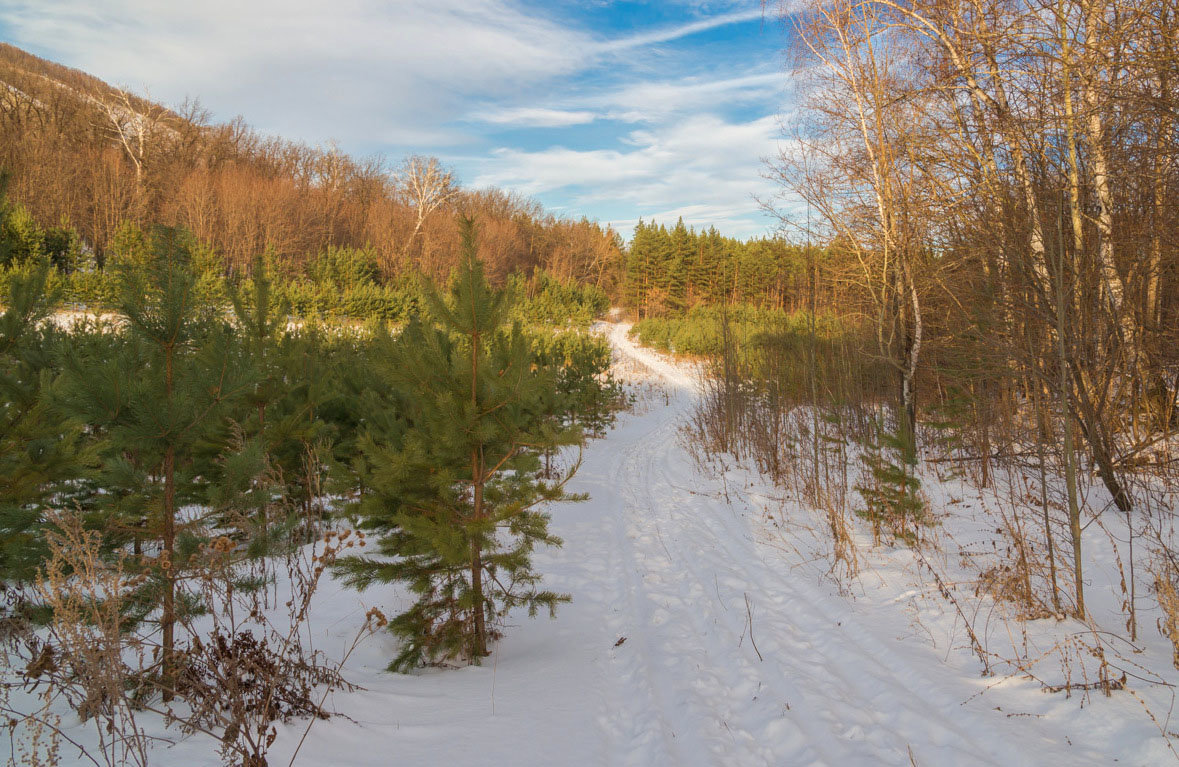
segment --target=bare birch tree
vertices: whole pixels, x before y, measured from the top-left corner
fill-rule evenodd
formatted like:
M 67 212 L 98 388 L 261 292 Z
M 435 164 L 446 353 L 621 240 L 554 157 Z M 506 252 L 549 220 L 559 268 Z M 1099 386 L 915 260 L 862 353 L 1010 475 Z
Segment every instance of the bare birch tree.
M 411 206 L 415 214 L 414 228 L 402 247 L 402 255 L 407 255 L 411 246 L 420 233 L 427 218 L 436 211 L 456 199 L 460 191 L 453 172 L 443 167 L 437 158 L 414 155 L 406 158 L 395 173 L 398 190 Z

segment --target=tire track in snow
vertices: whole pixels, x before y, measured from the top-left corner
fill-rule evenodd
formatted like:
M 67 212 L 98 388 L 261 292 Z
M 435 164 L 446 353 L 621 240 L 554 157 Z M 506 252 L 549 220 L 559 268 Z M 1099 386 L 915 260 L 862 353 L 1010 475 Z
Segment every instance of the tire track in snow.
M 641 630 L 649 635 L 647 663 L 663 667 L 669 685 L 676 688 L 673 710 L 681 717 L 675 729 L 688 735 L 695 742 L 678 764 L 846 764 L 849 754 L 829 742 L 812 740 L 806 732 L 819 725 L 805 708 L 790 717 L 786 708 L 789 697 L 780 681 L 768 679 L 741 648 L 746 641 L 733 631 L 727 607 L 712 598 L 710 591 L 719 585 L 705 583 L 678 544 L 678 533 L 668 519 L 654 512 L 671 498 L 655 494 L 655 488 L 668 489 L 653 474 L 652 457 L 676 442 L 678 407 L 665 422 L 627 450 L 627 462 L 619 479 L 628 497 L 626 527 L 634 552 L 629 560 L 632 571 L 640 572 L 645 601 L 656 606 Z

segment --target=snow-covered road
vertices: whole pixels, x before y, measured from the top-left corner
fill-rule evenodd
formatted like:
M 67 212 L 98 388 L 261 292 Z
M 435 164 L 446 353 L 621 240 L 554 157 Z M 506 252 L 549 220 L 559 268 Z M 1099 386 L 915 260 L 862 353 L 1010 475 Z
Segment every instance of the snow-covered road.
M 1007 720 L 961 706 L 974 690 L 956 688 L 933 652 L 914 658 L 894 636 L 864 621 L 842 600 L 793 570 L 778 550 L 758 544 L 760 519 L 714 478 L 701 476 L 677 435 L 696 397 L 693 377 L 651 352 L 633 345 L 622 325 L 610 331 L 615 348 L 651 371 L 668 392 L 667 406 L 628 421 L 603 442 L 591 446 L 577 486 L 593 495 L 592 507 L 560 513 L 558 530 L 566 539 L 566 557 L 595 562 L 605 575 L 560 584 L 600 614 L 587 617 L 585 640 L 608 644 L 614 635 L 628 637 L 594 673 L 602 675 L 599 726 L 606 763 L 627 765 L 964 764 L 1024 764 L 1044 758 L 1046 742 L 1026 751 L 1012 739 Z
M 380 670 L 394 652 L 385 639 L 370 640 L 349 664 L 346 675 L 367 689 L 336 698 L 335 707 L 348 717 L 317 724 L 299 757 L 302 764 L 367 765 L 833 765 L 1102 764 L 1108 760 L 1068 742 L 1052 721 L 1012 719 L 974 696 L 986 682 L 943 664 L 944 654 L 906 634 L 899 606 L 852 604 L 808 571 L 795 571 L 787 555 L 765 543 L 764 521 L 741 489 L 701 475 L 678 435 L 697 395 L 690 371 L 630 342 L 625 324 L 608 330 L 620 361 L 642 384 L 638 412 L 624 415 L 606 438 L 590 442 L 572 490 L 590 493 L 591 501 L 554 508 L 553 529 L 566 540 L 564 548 L 536 554 L 549 586 L 574 595 L 555 620 L 519 620 L 483 667 L 390 676 Z M 322 604 L 340 642 L 349 637 L 364 609 L 348 591 Z M 280 735 L 270 763 L 280 765 L 298 737 L 297 729 Z M 363 601 L 397 609 L 397 594 L 371 591 Z

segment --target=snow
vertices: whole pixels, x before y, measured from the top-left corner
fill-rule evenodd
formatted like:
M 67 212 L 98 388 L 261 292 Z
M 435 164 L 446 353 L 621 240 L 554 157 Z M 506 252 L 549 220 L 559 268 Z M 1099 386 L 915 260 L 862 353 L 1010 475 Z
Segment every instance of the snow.
M 704 472 L 679 435 L 698 395 L 696 370 L 632 343 L 625 324 L 604 326 L 616 351 L 616 368 L 637 398 L 634 412 L 623 414 L 606 438 L 589 442 L 570 491 L 590 494 L 589 502 L 554 506 L 552 530 L 565 540 L 564 548 L 538 551 L 535 559 L 548 587 L 573 595 L 554 620 L 518 616 L 483 666 L 391 675 L 383 670 L 395 653 L 390 634 L 366 640 L 348 660 L 343 676 L 363 689 L 333 695 L 328 706 L 339 714 L 314 724 L 298 755 L 298 764 L 367 767 L 378 765 L 684 765 L 908 765 L 1157 764 L 1174 758 L 1137 701 L 1124 694 L 1085 698 L 1045 694 L 1037 683 L 1017 677 L 983 677 L 951 614 L 903 548 L 877 552 L 851 590 L 824 575 L 829 567 L 782 530 L 787 517 L 807 514 L 757 475 L 735 466 Z M 317 648 L 339 658 L 374 604 L 393 616 L 408 600 L 397 587 L 374 588 L 358 594 L 329 581 L 313 607 Z M 194 736 L 153 752 L 153 764 L 217 765 L 214 742 Z M 269 764 L 287 765 L 307 723 L 281 724 Z

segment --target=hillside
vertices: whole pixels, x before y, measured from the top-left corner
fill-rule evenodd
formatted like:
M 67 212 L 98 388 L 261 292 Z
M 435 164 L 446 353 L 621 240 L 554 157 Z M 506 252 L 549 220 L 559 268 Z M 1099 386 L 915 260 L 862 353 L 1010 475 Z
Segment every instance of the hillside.
M 434 158 L 351 158 L 334 147 L 314 147 L 253 131 L 241 117 L 217 124 L 195 99 L 170 108 L 5 44 L 0 46 L 0 168 L 10 173 L 9 197 L 27 208 L 41 227 L 65 224 L 76 231 L 102 264 L 121 226 L 162 224 L 183 227 L 218 254 L 226 270 L 245 269 L 257 253 L 270 253 L 280 269 L 298 273 L 328 247 L 370 248 L 385 280 L 412 270 L 441 278 L 450 272 L 458 242 L 457 213 L 474 216 L 481 229 L 480 254 L 494 279 L 542 268 L 561 281 L 577 281 L 612 290 L 618 274 L 620 254 L 617 234 L 590 221 L 556 217 L 524 197 L 495 189 L 468 190 Z

